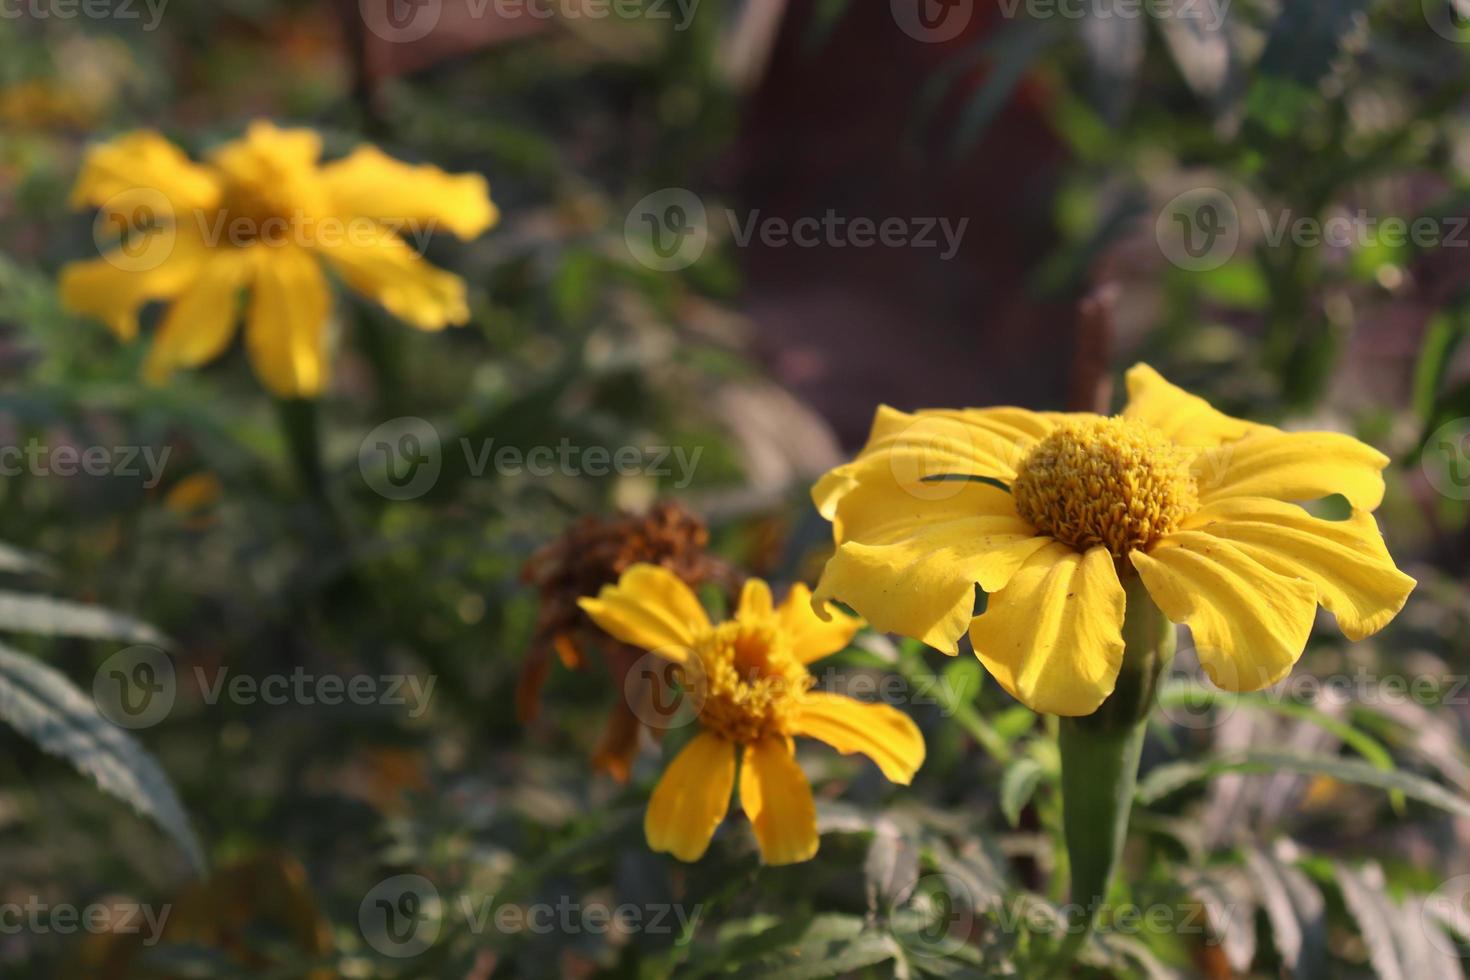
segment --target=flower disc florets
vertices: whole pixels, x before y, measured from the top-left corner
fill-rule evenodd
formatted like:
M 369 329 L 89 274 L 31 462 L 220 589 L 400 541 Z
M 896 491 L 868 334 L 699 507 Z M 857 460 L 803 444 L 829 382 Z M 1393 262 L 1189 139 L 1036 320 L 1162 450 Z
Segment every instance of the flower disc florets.
M 1198 504 L 1196 483 L 1190 472 L 1188 454 L 1151 425 L 1118 417 L 1066 420 L 1040 441 L 1022 462 L 1011 488 L 1018 513 L 1043 533 L 1082 552 L 1100 544 L 1121 560 L 1132 551 L 1145 548 L 1174 529 Z
M 736 743 L 749 744 L 771 734 L 788 734 L 788 718 L 800 698 L 815 681 L 805 666 L 795 659 L 781 633 L 772 625 L 730 621 L 715 627 L 697 641 L 694 658 L 685 670 L 700 674 L 695 680 L 703 697 L 698 720 L 703 726 Z

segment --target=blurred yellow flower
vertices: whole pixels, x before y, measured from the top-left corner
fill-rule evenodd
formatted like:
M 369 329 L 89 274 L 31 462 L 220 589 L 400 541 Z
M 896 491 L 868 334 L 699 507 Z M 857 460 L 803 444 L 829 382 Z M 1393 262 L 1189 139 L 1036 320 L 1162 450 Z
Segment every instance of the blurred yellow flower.
M 136 337 L 139 309 L 150 300 L 170 302 L 150 349 L 145 370 L 150 380 L 161 381 L 177 368 L 201 365 L 225 351 L 234 334 L 241 292 L 247 292 L 245 343 L 255 370 L 270 391 L 284 397 L 313 397 L 326 386 L 326 344 L 330 297 L 322 260 L 348 285 L 419 329 L 435 330 L 468 320 L 465 283 L 458 277 L 428 264 L 418 252 L 421 237 L 442 227 L 464 240 L 478 236 L 498 219 L 482 175 L 451 175 L 433 166 L 404 164 L 367 145 L 332 163 L 320 164 L 321 140 L 315 132 L 255 122 L 243 138 L 226 144 L 200 165 L 157 133 L 141 130 L 90 149 L 72 196 L 74 207 L 94 206 L 122 240 L 99 259 L 69 264 L 60 275 L 62 300 L 71 311 L 103 319 L 124 341 Z
M 863 622 L 837 612 L 824 622 L 814 611 L 809 590 L 798 584 L 777 608 L 766 582 L 747 580 L 734 619 L 714 625 L 686 583 L 662 566 L 639 564 L 627 569 L 616 584 L 579 603 L 599 627 L 617 639 L 649 651 L 678 666 L 686 694 L 698 707 L 699 732 L 674 759 L 653 792 L 644 823 L 649 846 L 689 862 L 700 859 L 728 809 L 735 781 L 737 747 L 743 747 L 739 799 L 752 824 L 764 863 L 774 865 L 808 861 L 819 849 L 815 810 L 811 787 L 794 759 L 793 735 L 815 737 L 844 753 L 863 752 L 893 781 L 908 784 L 926 755 L 922 736 L 910 718 L 889 705 L 860 702 L 837 694 L 815 691 L 807 664 L 846 647 Z
M 1385 455 L 1349 436 L 1328 432 L 1289 432 L 1228 417 L 1141 364 L 1127 372 L 1129 403 L 1121 415 L 1038 413 L 1010 407 L 905 413 L 881 406 L 867 444 L 854 460 L 827 473 L 812 490 L 817 509 L 833 523 L 837 549 L 816 586 L 816 601 L 841 600 L 882 630 L 908 635 L 953 655 L 967 627 L 978 658 L 1011 694 L 1037 711 L 1069 716 L 1089 715 L 1111 694 L 1122 662 L 1125 585 L 1136 577 L 1165 617 L 1190 627 L 1199 658 L 1215 685 L 1234 691 L 1260 690 L 1286 675 L 1302 653 L 1320 601 L 1352 640 L 1374 633 L 1398 614 L 1415 583 L 1395 567 L 1371 513 L 1383 500 Z M 1346 520 L 1320 520 L 1298 504 L 1338 494 L 1352 505 Z M 976 584 L 988 594 L 985 611 L 975 617 Z

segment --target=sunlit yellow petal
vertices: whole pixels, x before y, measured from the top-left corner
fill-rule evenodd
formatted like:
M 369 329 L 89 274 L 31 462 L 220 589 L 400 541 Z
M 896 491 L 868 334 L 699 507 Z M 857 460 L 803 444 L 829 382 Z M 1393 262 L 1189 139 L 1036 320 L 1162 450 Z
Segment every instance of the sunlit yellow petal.
M 168 213 L 151 215 L 156 220 L 174 220 L 195 209 L 210 209 L 218 205 L 220 188 L 217 178 L 205 167 L 195 164 L 176 146 L 155 131 L 135 131 L 89 148 L 71 196 L 71 204 L 74 208 L 107 206 L 121 213 L 131 210 L 119 198 L 144 207 L 159 195 L 169 204 Z
M 870 758 L 890 781 L 908 785 L 925 758 L 925 744 L 917 726 L 908 715 L 888 705 L 862 702 L 840 695 L 824 692 L 810 692 L 802 700 L 792 721 L 792 733 L 816 738 L 845 754 L 859 752 Z
M 247 157 L 257 160 L 269 160 L 280 167 L 303 170 L 315 169 L 321 153 L 321 136 L 313 130 L 305 128 L 283 128 L 265 120 L 256 120 L 249 125 L 244 136 L 221 146 L 211 157 L 215 164 L 228 167 L 233 161 Z
M 637 564 L 626 570 L 615 585 L 603 586 L 597 598 L 582 598 L 578 603 L 600 628 L 617 639 L 681 662 L 687 658 L 689 649 L 699 635 L 712 627 L 708 617 L 695 595 L 679 577 L 661 565 Z
M 714 832 L 727 814 L 735 777 L 735 746 L 714 734 L 702 732 L 691 740 L 668 766 L 651 797 L 645 817 L 645 834 L 651 850 L 670 853 L 682 861 L 696 861 L 704 855 Z
M 1075 717 L 1093 712 L 1112 691 L 1122 662 L 1125 595 L 1109 551 L 1098 546 L 1082 554 L 1054 542 L 1031 556 L 1004 588 L 989 597 L 986 611 L 972 622 L 970 633 L 975 652 L 987 669 L 1008 692 L 1035 711 Z
M 1149 423 L 1181 446 L 1208 448 L 1241 438 L 1260 426 L 1220 413 L 1204 400 L 1171 384 L 1149 365 L 1141 363 L 1131 368 L 1125 375 L 1129 399 L 1123 414 L 1126 418 Z
M 160 237 L 155 244 L 144 244 L 142 253 L 133 248 L 113 250 L 102 258 L 68 264 L 62 269 L 59 279 L 59 291 L 62 304 L 69 312 L 103 321 L 120 339 L 130 340 L 137 336 L 139 312 L 148 302 L 171 299 L 180 294 L 196 277 L 206 254 L 195 237 L 178 230 L 155 231 Z M 154 265 L 154 247 L 164 248 L 167 254 Z
M 353 227 L 354 233 L 322 250 L 323 254 L 339 272 L 349 287 L 379 303 L 395 316 L 420 329 L 436 330 L 452 324 L 462 324 L 469 319 L 465 282 L 457 276 L 434 267 L 420 256 L 403 240 L 385 229 L 371 230 Z
M 1198 531 L 1179 531 L 1160 542 L 1147 553 L 1133 552 L 1132 561 L 1152 599 L 1172 622 L 1189 625 L 1199 659 L 1214 684 L 1229 691 L 1253 691 L 1269 686 L 1286 675 L 1302 653 L 1315 616 L 1317 590 L 1309 581 L 1272 572 L 1230 542 Z
M 845 603 L 879 630 L 910 636 L 951 654 L 972 619 L 976 584 L 988 592 L 999 590 L 1028 557 L 1047 543 L 1032 527 L 1016 515 L 1008 493 L 979 483 L 951 483 L 949 496 L 935 500 L 918 499 L 894 484 L 866 483 L 847 494 L 837 507 L 844 539 L 825 568 L 814 593 L 817 601 L 832 599 Z
M 1202 504 L 1233 497 L 1265 497 L 1286 501 L 1307 501 L 1341 493 L 1357 509 L 1372 511 L 1381 503 L 1385 489 L 1381 472 L 1390 460 L 1377 450 L 1349 436 L 1331 432 L 1287 432 L 1261 427 L 1245 438 L 1202 453 L 1192 466 Z
M 947 500 L 948 487 L 937 478 L 949 476 L 974 476 L 1009 481 L 1025 449 L 1050 427 L 1048 417 L 1015 408 L 955 411 L 922 411 L 910 414 L 882 405 L 876 414 L 868 442 L 854 460 L 827 473 L 813 489 L 813 500 L 824 517 L 833 518 L 839 501 L 857 485 L 870 483 L 905 492 L 918 499 Z
M 778 737 L 768 737 L 745 747 L 740 782 L 741 804 L 752 824 L 764 865 L 781 865 L 807 861 L 816 854 L 819 845 L 814 802 L 809 783 L 796 762 L 789 741 Z
M 1313 517 L 1296 505 L 1262 498 L 1227 498 L 1206 506 L 1185 521 L 1184 526 L 1227 540 L 1261 564 L 1286 576 L 1306 579 L 1317 587 L 1319 602 L 1336 616 L 1340 629 L 1351 639 L 1358 640 L 1378 631 L 1399 612 L 1416 583 L 1396 568 L 1372 515 L 1358 511 L 1345 521 L 1328 521 Z
M 256 283 L 251 295 L 246 332 L 247 350 L 257 375 L 272 392 L 282 397 L 315 397 L 325 388 L 327 379 L 326 333 L 331 296 L 321 266 L 309 252 L 292 246 L 274 247 L 255 247 L 259 262 Z
M 774 616 L 772 593 L 767 583 L 759 579 L 751 578 L 744 582 L 738 604 L 736 618 L 745 621 L 768 620 Z
M 793 585 L 776 613 L 777 619 L 784 634 L 788 639 L 792 653 L 799 662 L 805 664 L 845 649 L 865 623 L 861 618 L 850 616 L 835 608 L 828 608 L 829 619 L 823 620 L 813 608 L 811 591 L 802 582 Z
M 234 335 L 240 309 L 239 300 L 240 290 L 250 285 L 256 264 L 250 250 L 223 249 L 214 251 L 200 266 L 197 276 L 169 307 L 151 344 L 145 366 L 145 376 L 153 384 L 163 383 L 176 368 L 199 366 L 219 356 L 228 346 Z
M 488 183 L 482 175 L 472 173 L 451 175 L 433 165 L 412 165 L 393 159 L 374 147 L 363 145 L 342 160 L 326 165 L 321 172 L 339 213 L 413 224 L 415 231 L 432 231 L 441 226 L 462 239 L 475 238 L 494 224 L 499 214 L 490 199 Z

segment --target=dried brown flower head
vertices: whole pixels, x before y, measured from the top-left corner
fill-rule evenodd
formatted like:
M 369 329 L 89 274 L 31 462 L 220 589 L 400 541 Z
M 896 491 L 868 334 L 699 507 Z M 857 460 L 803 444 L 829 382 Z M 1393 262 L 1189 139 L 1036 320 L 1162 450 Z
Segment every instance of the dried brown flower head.
M 627 674 L 643 653 L 603 633 L 577 605 L 577 599 L 597 593 L 602 586 L 616 581 L 624 570 L 636 563 L 653 563 L 667 568 L 693 588 L 712 582 L 732 592 L 741 577 L 725 562 L 707 552 L 709 537 L 705 522 L 673 501 L 662 501 L 642 515 L 626 514 L 605 518 L 589 515 L 533 554 L 522 569 L 522 579 L 539 591 L 540 607 L 531 647 L 522 669 L 516 697 L 518 717 L 524 724 L 534 720 L 539 710 L 540 691 L 549 672 L 552 652 L 570 669 L 584 669 L 588 661 L 584 652 L 589 640 L 601 650 L 618 696 L 594 759 L 594 766 L 626 781 L 642 725 L 624 693 Z

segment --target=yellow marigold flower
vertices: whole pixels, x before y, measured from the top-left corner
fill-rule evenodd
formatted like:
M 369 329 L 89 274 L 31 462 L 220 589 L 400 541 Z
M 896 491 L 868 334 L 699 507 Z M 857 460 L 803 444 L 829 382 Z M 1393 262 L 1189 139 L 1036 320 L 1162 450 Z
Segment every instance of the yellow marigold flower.
M 735 781 L 737 748 L 743 748 L 739 799 L 754 829 L 764 864 L 781 865 L 809 860 L 819 847 L 812 789 L 795 760 L 792 736 L 803 735 L 822 740 L 843 753 L 862 752 L 893 782 L 908 784 L 926 754 L 922 737 L 912 719 L 889 705 L 864 703 L 837 694 L 811 690 L 815 680 L 806 665 L 846 647 L 863 621 L 836 612 L 824 621 L 815 611 L 808 588 L 797 584 L 778 608 L 766 583 L 752 579 L 745 583 L 734 619 L 713 625 L 693 592 L 680 578 L 661 566 L 638 564 L 580 605 L 602 629 L 619 640 L 650 651 L 679 666 L 685 688 L 698 707 L 699 732 L 672 761 L 654 791 L 644 821 L 649 847 L 687 861 L 699 860 L 728 810 Z
M 226 144 L 200 165 L 155 131 L 133 132 L 90 149 L 72 195 L 73 207 L 95 206 L 125 240 L 98 259 L 70 264 L 61 273 L 62 302 L 72 311 L 104 320 L 124 341 L 137 336 L 139 310 L 151 300 L 171 303 L 149 350 L 146 374 L 160 381 L 177 368 L 199 366 L 224 352 L 234 336 L 241 291 L 250 294 L 245 312 L 245 343 L 255 371 L 270 390 L 283 397 L 312 397 L 324 390 L 327 372 L 325 355 L 330 299 L 323 261 L 348 285 L 416 327 L 432 331 L 469 319 L 464 281 L 425 262 L 403 234 L 421 235 L 442 226 L 463 240 L 476 237 L 498 219 L 482 175 L 451 175 L 433 166 L 404 164 L 367 145 L 332 163 L 320 164 L 321 140 L 315 132 L 255 122 L 243 138 Z
M 1416 582 L 1396 569 L 1371 513 L 1383 500 L 1385 455 L 1349 436 L 1328 432 L 1289 432 L 1228 417 L 1139 363 L 1127 375 L 1129 402 L 1120 416 L 1034 412 L 1012 407 L 907 413 L 881 406 L 864 450 L 851 462 L 828 472 L 813 488 L 814 502 L 833 525 L 837 548 L 816 589 L 815 601 L 841 600 L 882 630 L 908 635 L 953 655 L 966 628 L 980 661 L 1011 694 L 1037 711 L 1069 716 L 1089 715 L 1112 693 L 1123 656 L 1124 583 L 1135 577 L 1167 618 L 1190 627 L 1201 663 L 1216 685 L 1232 691 L 1260 690 L 1286 675 L 1303 651 L 1318 602 L 1334 614 L 1343 633 L 1356 640 L 1378 631 L 1400 611 Z M 1353 510 L 1346 521 L 1319 520 L 1298 504 L 1335 494 L 1345 496 Z M 976 585 L 988 595 L 984 613 L 973 616 Z

